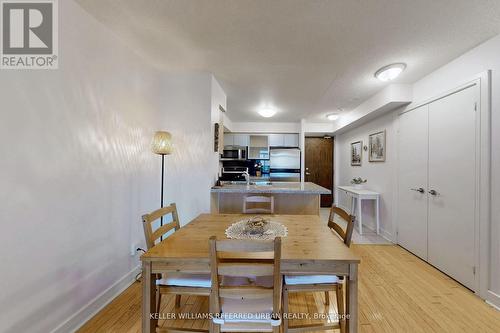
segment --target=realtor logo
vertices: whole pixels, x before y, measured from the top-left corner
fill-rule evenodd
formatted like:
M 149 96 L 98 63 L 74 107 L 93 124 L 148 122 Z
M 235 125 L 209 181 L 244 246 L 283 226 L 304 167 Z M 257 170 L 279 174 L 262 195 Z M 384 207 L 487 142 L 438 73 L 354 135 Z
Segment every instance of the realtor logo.
M 57 4 L 55 0 L 33 0 L 29 1 L 9 0 L 0 0 L 2 21 L 1 28 L 1 57 L 0 68 L 5 69 L 57 69 L 58 63 L 57 8 Z

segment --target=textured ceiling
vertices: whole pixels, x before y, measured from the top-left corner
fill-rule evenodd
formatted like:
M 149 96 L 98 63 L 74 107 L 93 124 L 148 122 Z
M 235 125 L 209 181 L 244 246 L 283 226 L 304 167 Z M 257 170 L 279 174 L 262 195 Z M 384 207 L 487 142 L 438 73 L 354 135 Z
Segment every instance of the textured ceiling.
M 107 26 L 147 60 L 166 70 L 200 70 L 213 72 L 228 95 L 228 115 L 234 121 L 297 121 L 302 118 L 314 121 L 325 121 L 324 115 L 341 108 L 347 112 L 386 86 L 372 76 L 378 68 L 393 62 L 407 62 L 408 68 L 394 83 L 411 83 L 500 32 L 500 1 L 442 0 L 333 0 L 329 1 L 301 0 L 216 0 L 205 1 L 184 0 L 78 0 L 81 6 Z M 256 114 L 256 108 L 266 104 L 279 110 L 276 116 L 267 120 Z

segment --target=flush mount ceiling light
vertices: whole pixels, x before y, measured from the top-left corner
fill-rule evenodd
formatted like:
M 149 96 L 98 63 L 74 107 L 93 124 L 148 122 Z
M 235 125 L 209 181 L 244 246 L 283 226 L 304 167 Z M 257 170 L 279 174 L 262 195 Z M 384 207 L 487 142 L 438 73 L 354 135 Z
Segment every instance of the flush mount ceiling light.
M 258 112 L 262 117 L 269 118 L 275 115 L 277 111 L 269 107 L 265 107 L 260 109 L 259 108 Z
M 376 71 L 374 75 L 375 77 L 384 82 L 390 81 L 398 77 L 401 73 L 406 68 L 406 64 L 404 63 L 395 63 L 383 67 Z
M 326 116 L 328 120 L 333 121 L 337 120 L 339 117 L 339 115 L 337 114 L 331 113 L 333 114 L 329 114 Z

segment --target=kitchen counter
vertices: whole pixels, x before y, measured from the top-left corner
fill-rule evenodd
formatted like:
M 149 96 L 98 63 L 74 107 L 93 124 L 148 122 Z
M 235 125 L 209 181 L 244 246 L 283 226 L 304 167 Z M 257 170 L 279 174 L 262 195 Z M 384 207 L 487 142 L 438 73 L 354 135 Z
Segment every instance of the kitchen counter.
M 260 176 L 250 176 L 250 180 L 253 181 L 265 181 L 270 179 L 270 178 L 269 174 L 263 174 Z
M 325 188 L 311 182 L 272 182 L 271 185 L 261 185 L 257 184 L 248 186 L 244 183 L 238 184 L 225 184 L 222 186 L 214 186 L 211 190 L 212 193 L 287 193 L 291 194 L 295 193 L 300 194 L 331 194 L 331 191 Z
M 320 215 L 320 194 L 331 194 L 330 190 L 310 182 L 273 182 L 269 184 L 265 182 L 249 185 L 245 183 L 227 184 L 212 187 L 211 192 L 211 212 L 219 214 L 242 214 L 243 202 L 246 196 L 254 195 L 274 197 L 274 214 L 302 215 Z

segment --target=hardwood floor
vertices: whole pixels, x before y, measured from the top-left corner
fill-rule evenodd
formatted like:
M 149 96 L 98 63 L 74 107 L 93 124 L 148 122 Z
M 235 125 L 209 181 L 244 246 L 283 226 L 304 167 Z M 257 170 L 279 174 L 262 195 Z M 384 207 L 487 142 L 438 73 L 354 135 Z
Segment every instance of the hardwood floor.
M 434 268 L 398 246 L 390 245 L 353 245 L 354 249 L 362 258 L 359 271 L 360 332 L 500 332 L 500 312 L 489 306 L 467 289 Z M 135 283 L 81 328 L 78 333 L 95 332 L 140 332 L 141 287 L 139 283 Z M 289 303 L 292 313 L 323 313 L 336 314 L 334 294 L 328 308 L 324 304 L 323 293 L 293 295 Z M 190 296 L 182 298 L 181 307 L 177 313 L 193 313 L 206 312 L 208 308 L 208 298 Z M 208 328 L 208 320 L 168 320 L 168 326 L 200 328 Z M 174 297 L 165 297 L 162 303 L 162 312 L 166 314 L 173 313 Z M 293 320 L 291 325 L 316 322 L 311 319 Z M 159 324 L 164 325 L 166 321 L 162 320 Z

